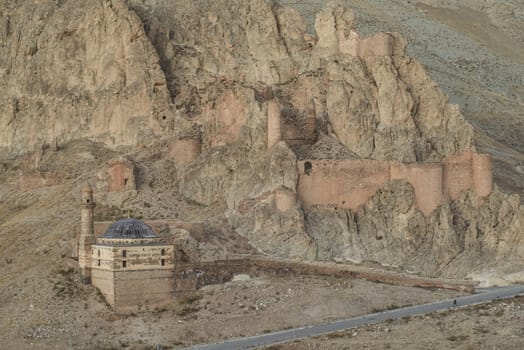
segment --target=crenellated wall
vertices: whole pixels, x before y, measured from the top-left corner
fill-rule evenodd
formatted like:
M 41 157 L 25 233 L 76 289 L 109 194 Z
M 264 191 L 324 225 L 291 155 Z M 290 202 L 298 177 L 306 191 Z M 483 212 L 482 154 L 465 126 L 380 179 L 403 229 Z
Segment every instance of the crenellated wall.
M 486 154 L 478 154 L 471 151 L 466 151 L 450 156 L 443 161 L 443 182 L 446 195 L 455 200 L 464 190 L 474 189 L 479 197 L 484 197 L 490 194 L 492 190 L 492 168 L 491 157 Z
M 298 196 L 304 206 L 317 208 L 332 209 L 344 208 L 349 209 L 355 209 L 368 201 L 371 197 L 390 177 L 390 166 L 388 161 L 361 160 L 310 160 L 297 162 L 299 178 L 297 189 Z
M 297 165 L 299 177 L 297 187 L 298 197 L 305 208 L 334 209 L 342 208 L 354 210 L 368 201 L 385 182 L 392 180 L 406 180 L 413 186 L 415 194 L 417 207 L 427 216 L 443 202 L 444 198 L 456 199 L 463 191 L 472 190 L 480 197 L 488 196 L 492 189 L 491 158 L 487 155 L 468 151 L 449 157 L 441 163 L 423 164 L 405 164 L 395 161 L 357 160 L 308 160 L 298 161 Z
M 441 163 L 425 164 L 404 164 L 397 162 L 391 162 L 391 180 L 406 180 L 413 186 L 415 193 L 418 208 L 426 215 L 428 215 L 442 203 L 443 197 L 442 187 L 443 181 L 443 171 Z

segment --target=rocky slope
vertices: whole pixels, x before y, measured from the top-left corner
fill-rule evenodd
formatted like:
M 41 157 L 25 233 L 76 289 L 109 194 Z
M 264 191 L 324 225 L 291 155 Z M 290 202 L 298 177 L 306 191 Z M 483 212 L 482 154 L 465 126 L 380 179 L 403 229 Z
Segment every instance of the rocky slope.
M 469 192 L 445 203 L 427 218 L 415 208 L 413 187 L 403 182 L 389 182 L 363 207 L 356 211 L 304 210 L 299 202 L 282 211 L 276 206 L 274 193 L 297 194 L 297 159 L 362 158 L 408 162 L 437 162 L 460 151 L 473 149 L 473 129 L 416 60 L 406 54 L 406 40 L 396 33 L 358 38 L 354 12 L 338 3 L 330 3 L 317 14 L 313 33 L 298 11 L 268 0 L 234 1 L 90 1 L 80 2 L 47 2 L 40 7 L 29 1 L 1 4 L 3 42 L 0 58 L 3 89 L 0 137 L 3 161 L 0 171 L 2 197 L 1 252 L 10 257 L 27 243 L 35 227 L 43 227 L 43 236 L 33 243 L 46 247 L 57 239 L 66 242 L 75 236 L 52 228 L 74 225 L 75 192 L 82 180 L 89 179 L 95 187 L 100 216 L 118 206 L 117 214 L 128 211 L 149 219 L 175 217 L 226 224 L 221 237 L 245 237 L 259 252 L 296 258 L 380 263 L 427 275 L 463 276 L 493 266 L 512 272 L 522 267 L 523 236 L 519 218 L 519 198 L 496 191 L 484 201 Z M 107 164 L 122 155 L 135 167 L 136 188 L 120 193 L 107 193 Z M 268 148 L 268 117 L 277 105 L 284 123 L 300 131 Z M 198 140 L 200 156 L 185 163 L 173 155 L 173 141 Z M 218 242 L 207 257 L 215 257 L 236 246 Z M 66 255 L 65 248 L 38 248 Z M 59 204 L 53 196 L 58 192 L 65 198 Z M 55 203 L 56 207 L 47 208 L 45 203 Z M 307 130 L 313 119 L 313 133 Z M 67 216 L 52 214 L 55 209 Z

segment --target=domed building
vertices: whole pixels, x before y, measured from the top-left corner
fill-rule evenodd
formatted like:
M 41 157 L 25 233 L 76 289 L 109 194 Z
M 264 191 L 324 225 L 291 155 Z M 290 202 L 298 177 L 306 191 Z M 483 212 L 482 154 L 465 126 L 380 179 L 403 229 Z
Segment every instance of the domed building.
M 80 265 L 81 271 L 85 280 L 90 282 L 99 289 L 109 304 L 118 312 L 131 312 L 150 309 L 168 304 L 172 301 L 174 293 L 174 246 L 163 243 L 161 239 L 150 226 L 139 220 L 133 219 L 124 219 L 116 222 L 109 226 L 103 234 L 95 239 L 93 227 L 93 216 L 94 202 L 92 196 L 92 189 L 86 185 L 82 190 L 82 207 L 81 242 L 87 242 L 79 246 L 79 256 L 85 256 Z

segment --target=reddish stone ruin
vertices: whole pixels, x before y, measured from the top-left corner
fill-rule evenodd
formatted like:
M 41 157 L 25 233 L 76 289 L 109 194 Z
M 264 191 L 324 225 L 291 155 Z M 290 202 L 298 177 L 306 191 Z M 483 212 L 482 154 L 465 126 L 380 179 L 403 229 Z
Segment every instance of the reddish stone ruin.
M 384 183 L 390 180 L 407 180 L 413 187 L 415 192 L 417 207 L 427 216 L 440 205 L 445 197 L 456 199 L 462 191 L 473 190 L 478 197 L 486 197 L 491 193 L 492 187 L 491 158 L 487 155 L 467 151 L 447 157 L 442 163 L 422 164 L 405 164 L 395 161 L 355 160 L 306 160 L 297 162 L 299 177 L 297 189 L 298 196 L 304 207 L 309 208 L 335 209 L 341 208 L 354 210 L 368 201 Z
M 180 139 L 176 139 L 171 142 L 169 146 L 169 153 L 174 157 L 177 164 L 187 164 L 193 162 L 200 155 L 201 151 L 201 143 L 200 138 L 182 138 Z
M 108 192 L 120 192 L 130 190 L 134 190 L 135 188 L 134 165 L 129 161 L 124 159 L 120 159 L 110 164 L 108 171 L 109 177 Z
M 204 135 L 203 143 L 205 147 L 215 147 L 233 144 L 238 141 L 242 126 L 246 125 L 248 120 L 245 108 L 246 103 L 239 98 L 234 90 L 227 90 L 211 105 L 204 110 L 205 128 L 207 132 Z
M 267 127 L 268 141 L 267 139 L 268 148 L 270 148 L 279 141 L 284 141 L 289 145 L 308 144 L 312 144 L 317 140 L 316 127 L 316 116 L 314 102 L 310 102 L 306 112 L 303 116 L 298 112 L 290 108 L 284 110 L 276 100 L 272 100 L 267 102 Z
M 393 56 L 393 46 L 394 40 L 392 36 L 386 33 L 379 33 L 367 38 L 361 39 L 358 33 L 352 30 L 346 37 L 343 31 L 337 31 L 339 42 L 340 52 L 346 54 L 356 57 L 381 56 Z

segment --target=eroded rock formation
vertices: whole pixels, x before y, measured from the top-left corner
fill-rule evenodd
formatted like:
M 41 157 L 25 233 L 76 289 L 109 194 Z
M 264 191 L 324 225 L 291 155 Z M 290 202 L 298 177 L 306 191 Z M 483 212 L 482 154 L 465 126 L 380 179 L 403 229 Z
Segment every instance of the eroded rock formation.
M 26 153 L 45 144 L 51 145 L 81 138 L 90 138 L 104 142 L 109 145 L 126 145 L 147 144 L 154 137 L 160 137 L 173 127 L 174 111 L 171 106 L 164 75 L 160 67 L 157 54 L 144 33 L 141 20 L 121 1 L 94 1 L 67 2 L 45 1 L 24 1 L 15 5 L 8 2 L 0 5 L 0 35 L 2 43 L 0 53 L 0 148 L 2 153 L 17 154 Z
M 133 163 L 141 173 L 136 185 L 135 207 L 152 197 L 159 208 L 158 197 L 169 191 L 184 205 L 196 207 L 227 220 L 232 229 L 249 240 L 259 251 L 274 255 L 307 259 L 375 262 L 402 267 L 429 275 L 467 273 L 459 262 L 484 256 L 484 264 L 515 255 L 510 242 L 522 244 L 518 200 L 492 190 L 489 159 L 476 154 L 472 141 L 473 130 L 419 63 L 405 54 L 406 41 L 397 33 L 382 33 L 363 38 L 353 29 L 354 13 L 337 2 L 330 2 L 317 17 L 314 36 L 306 32 L 305 22 L 296 11 L 271 0 L 163 1 L 89 1 L 80 4 L 47 2 L 29 15 L 30 0 L 20 7 L 1 7 L 7 21 L 0 30 L 7 43 L 0 49 L 1 75 L 7 91 L 0 116 L 0 147 L 11 154 L 25 153 L 44 143 L 51 144 L 79 138 L 90 138 L 113 146 L 150 144 L 149 151 L 138 151 Z M 365 165 L 349 177 L 344 166 L 337 166 L 336 184 L 327 184 L 337 193 L 339 188 L 362 200 L 333 207 L 314 207 L 306 198 L 326 196 L 322 188 L 300 186 L 298 168 L 306 172 L 307 161 L 334 164 L 372 164 L 376 171 L 371 177 Z M 126 189 L 124 170 L 114 168 L 118 184 L 108 189 Z M 168 185 L 155 190 L 160 174 L 169 174 Z M 150 168 L 142 167 L 146 152 L 158 161 Z M 372 191 L 362 181 L 372 177 Z M 424 187 L 427 175 L 432 186 Z

